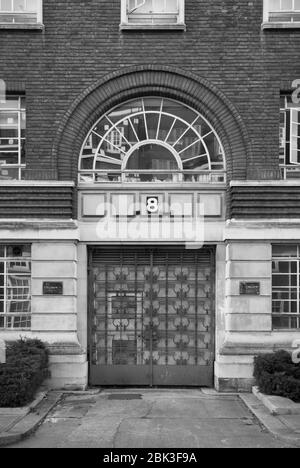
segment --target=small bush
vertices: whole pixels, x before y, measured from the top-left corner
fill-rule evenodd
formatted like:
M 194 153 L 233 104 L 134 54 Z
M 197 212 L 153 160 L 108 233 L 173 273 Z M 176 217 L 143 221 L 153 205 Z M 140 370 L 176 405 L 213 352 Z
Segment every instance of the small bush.
M 27 340 L 22 339 L 18 341 L 7 345 L 6 364 L 0 364 L 0 407 L 16 407 L 23 406 L 32 401 L 38 388 L 42 383 L 44 379 L 48 377 L 48 353 L 42 341 L 29 339 Z
M 254 376 L 260 391 L 268 395 L 274 395 L 288 398 L 296 402 L 300 402 L 300 364 L 293 363 L 291 356 L 287 351 L 278 351 L 276 354 L 270 354 L 260 355 L 255 358 L 254 365 Z

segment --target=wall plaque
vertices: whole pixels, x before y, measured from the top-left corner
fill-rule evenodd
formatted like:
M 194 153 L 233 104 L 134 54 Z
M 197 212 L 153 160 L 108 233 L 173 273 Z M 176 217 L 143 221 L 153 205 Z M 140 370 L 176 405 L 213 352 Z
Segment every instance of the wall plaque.
M 43 282 L 43 295 L 63 295 L 63 282 Z
M 240 295 L 260 295 L 260 283 L 258 282 L 241 282 L 240 285 Z

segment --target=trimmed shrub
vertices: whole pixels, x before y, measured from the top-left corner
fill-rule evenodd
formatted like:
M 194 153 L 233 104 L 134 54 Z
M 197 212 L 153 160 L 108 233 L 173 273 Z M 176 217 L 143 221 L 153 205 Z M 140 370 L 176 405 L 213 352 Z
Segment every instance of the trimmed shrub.
M 260 391 L 261 392 L 268 395 L 274 395 L 288 398 L 296 402 L 300 402 L 300 364 L 293 363 L 290 353 L 283 351 L 278 351 L 277 353 L 271 354 L 260 355 L 255 358 L 254 365 L 254 376 Z
M 26 405 L 33 400 L 37 390 L 44 380 L 49 375 L 48 368 L 48 353 L 44 344 L 40 341 L 36 339 L 22 339 L 18 341 L 7 345 L 6 364 L 0 364 L 0 407 L 17 407 Z

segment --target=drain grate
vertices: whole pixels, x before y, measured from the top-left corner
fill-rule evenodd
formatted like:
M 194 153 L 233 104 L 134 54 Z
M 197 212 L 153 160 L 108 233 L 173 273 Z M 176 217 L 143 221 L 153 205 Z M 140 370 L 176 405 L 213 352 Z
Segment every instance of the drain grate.
M 140 400 L 142 399 L 142 395 L 140 394 L 110 394 L 108 397 L 109 400 Z

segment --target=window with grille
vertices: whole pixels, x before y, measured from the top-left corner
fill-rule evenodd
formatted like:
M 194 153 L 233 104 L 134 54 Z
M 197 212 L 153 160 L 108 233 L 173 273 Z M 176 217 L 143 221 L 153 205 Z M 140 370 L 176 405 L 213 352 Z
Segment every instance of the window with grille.
M 30 329 L 31 325 L 31 245 L 16 245 L 0 245 L 0 329 Z
M 300 270 L 300 245 L 273 245 L 272 272 L 272 303 L 273 325 L 274 329 L 300 329 Z
M 9 95 L 0 100 L 0 180 L 19 180 L 24 179 L 25 163 L 26 116 L 25 101 L 25 96 L 17 95 Z
M 284 178 L 300 178 L 300 105 L 292 102 L 291 95 L 282 95 L 281 98 L 280 123 L 280 161 L 284 174 Z
M 264 22 L 275 23 L 300 23 L 300 0 L 264 0 Z
M 0 0 L 0 24 L 42 24 L 42 0 Z
M 184 0 L 121 0 L 121 25 L 129 25 L 133 27 L 144 26 L 167 26 L 184 25 Z

